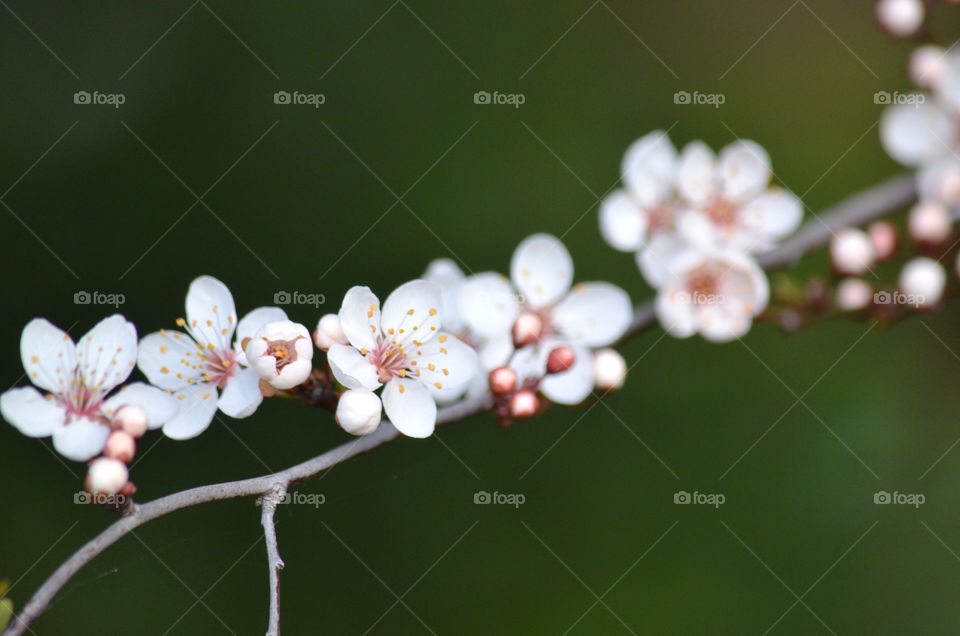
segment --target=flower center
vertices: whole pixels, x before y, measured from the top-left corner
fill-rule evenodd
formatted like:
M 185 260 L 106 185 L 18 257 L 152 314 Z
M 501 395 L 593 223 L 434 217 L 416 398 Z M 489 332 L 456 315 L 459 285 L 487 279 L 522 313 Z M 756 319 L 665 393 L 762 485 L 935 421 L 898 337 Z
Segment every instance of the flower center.
M 716 268 L 707 265 L 701 265 L 690 272 L 687 277 L 686 282 L 686 289 L 690 296 L 691 302 L 695 305 L 701 305 L 712 304 L 718 301 L 720 297 L 719 291 L 721 275 L 717 273 Z
M 674 210 L 668 205 L 660 205 L 647 208 L 648 233 L 652 235 L 663 232 L 668 232 L 674 230 Z
M 299 336 L 291 340 L 270 340 L 263 338 L 267 345 L 267 349 L 261 356 L 271 356 L 275 358 L 277 372 L 281 371 L 285 366 L 297 360 L 296 342 L 303 337 Z
M 737 207 L 724 199 L 718 198 L 707 208 L 706 212 L 709 218 L 717 225 L 729 228 L 736 225 L 737 219 L 736 217 Z
M 405 377 L 408 369 L 407 357 L 401 344 L 396 344 L 392 341 L 384 340 L 377 344 L 376 348 L 368 354 L 368 361 L 377 368 L 379 382 L 385 384 L 395 377 Z
M 238 365 L 234 351 L 231 349 L 221 350 L 210 348 L 200 354 L 204 370 L 203 375 L 204 380 L 215 385 L 220 389 L 224 388 L 228 380 L 234 375 L 237 370 Z

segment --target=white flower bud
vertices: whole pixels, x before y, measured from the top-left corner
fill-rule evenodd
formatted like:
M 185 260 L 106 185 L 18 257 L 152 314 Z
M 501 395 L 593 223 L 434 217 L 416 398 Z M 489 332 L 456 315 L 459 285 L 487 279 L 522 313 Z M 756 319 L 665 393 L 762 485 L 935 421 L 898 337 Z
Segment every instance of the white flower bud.
M 914 50 L 910 56 L 909 73 L 912 81 L 919 87 L 934 90 L 939 84 L 944 73 L 945 66 L 946 52 L 942 47 L 935 45 L 923 45 Z
M 103 451 L 104 456 L 128 463 L 133 459 L 136 451 L 136 444 L 132 435 L 123 430 L 114 430 L 108 437 L 105 443 Z
M 928 307 L 937 303 L 942 296 L 946 283 L 946 274 L 939 262 L 925 257 L 918 257 L 907 262 L 901 271 L 899 278 L 899 285 L 901 292 L 907 296 L 907 301 L 921 307 Z
M 891 34 L 900 37 L 905 37 L 915 34 L 920 27 L 924 19 L 924 8 L 922 0 L 880 0 L 876 6 L 876 17 L 881 26 Z
M 952 227 L 950 213 L 944 205 L 934 201 L 921 201 L 914 206 L 909 213 L 908 222 L 909 233 L 915 241 L 927 243 L 942 243 L 949 238 Z
M 382 407 L 380 399 L 374 392 L 362 390 L 347 390 L 340 396 L 337 406 L 335 418 L 338 424 L 348 433 L 359 436 L 367 435 L 375 431 L 380 424 Z
M 119 408 L 114 415 L 112 422 L 113 427 L 120 429 L 128 433 L 136 439 L 144 435 L 148 428 L 148 416 L 146 412 L 141 406 L 130 404 Z
M 509 405 L 509 412 L 512 417 L 520 419 L 524 419 L 534 416 L 540 408 L 540 401 L 536 394 L 531 390 L 527 389 L 522 389 L 516 393 L 510 398 Z
M 841 274 L 859 275 L 869 270 L 875 262 L 875 250 L 869 237 L 862 230 L 851 228 L 845 228 L 838 231 L 831 240 L 830 249 L 831 259 L 836 270 Z
M 312 364 L 313 348 L 309 332 L 303 325 L 288 320 L 265 324 L 246 345 L 245 352 L 248 362 L 257 372 L 260 377 L 276 389 L 283 390 L 292 388 L 304 382 L 312 373 Z
M 123 462 L 116 459 L 102 457 L 92 461 L 88 469 L 87 482 L 87 489 L 93 493 L 100 493 L 113 496 L 122 490 L 128 481 L 128 468 Z
M 874 291 L 871 285 L 859 278 L 846 278 L 840 282 L 837 286 L 835 294 L 835 300 L 837 307 L 842 311 L 857 311 L 863 309 L 872 303 Z
M 625 360 L 618 352 L 612 349 L 603 349 L 595 353 L 593 358 L 595 381 L 596 388 L 601 391 L 619 390 L 625 382 L 628 369 Z
M 334 344 L 341 344 L 345 345 L 350 344 L 342 329 L 338 314 L 325 314 L 319 321 L 316 329 L 314 333 L 314 341 L 317 347 L 321 350 L 326 351 Z

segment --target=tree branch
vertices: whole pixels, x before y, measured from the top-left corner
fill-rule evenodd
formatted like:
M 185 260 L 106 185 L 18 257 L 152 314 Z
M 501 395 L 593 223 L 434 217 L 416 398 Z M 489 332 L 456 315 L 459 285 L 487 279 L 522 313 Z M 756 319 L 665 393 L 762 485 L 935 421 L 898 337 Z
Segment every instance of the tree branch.
M 268 629 L 265 636 L 280 636 L 280 612 L 279 608 L 280 592 L 279 572 L 284 566 L 284 562 L 280 556 L 277 542 L 274 515 L 278 503 L 282 502 L 286 494 L 286 483 L 277 483 L 272 491 L 263 496 L 261 503 L 262 512 L 261 521 L 264 531 L 269 571 L 269 582 L 270 588 Z
M 265 496 L 262 518 L 270 563 L 271 606 L 270 619 L 271 635 L 279 632 L 279 594 L 278 571 L 282 565 L 277 548 L 273 518 L 273 504 L 268 504 L 269 497 L 283 488 L 316 475 L 345 461 L 397 438 L 399 434 L 389 422 L 384 421 L 375 433 L 351 441 L 306 461 L 271 475 L 198 487 L 172 494 L 141 505 L 132 505 L 125 516 L 109 526 L 60 565 L 42 585 L 7 629 L 3 636 L 20 636 L 45 609 L 57 593 L 80 569 L 121 538 L 143 524 L 181 509 L 208 502 L 248 496 Z M 793 265 L 809 252 L 826 244 L 837 229 L 866 223 L 907 205 L 915 196 L 914 178 L 910 174 L 894 177 L 847 198 L 817 215 L 775 250 L 759 257 L 759 262 L 767 270 Z M 438 425 L 463 419 L 486 409 L 489 402 L 484 398 L 463 401 L 438 411 Z M 653 302 L 647 301 L 636 306 L 634 318 L 625 340 L 654 325 L 656 321 Z

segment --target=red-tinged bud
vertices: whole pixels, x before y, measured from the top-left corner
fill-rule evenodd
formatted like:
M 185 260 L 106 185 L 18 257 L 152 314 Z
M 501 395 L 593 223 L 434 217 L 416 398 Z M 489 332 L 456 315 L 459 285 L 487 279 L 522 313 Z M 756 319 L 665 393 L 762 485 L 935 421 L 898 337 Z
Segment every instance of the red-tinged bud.
M 879 261 L 884 261 L 893 257 L 897 249 L 899 241 L 898 231 L 894 225 L 888 221 L 878 221 L 871 224 L 868 229 L 868 235 L 873 245 L 876 256 Z
M 569 370 L 574 364 L 576 360 L 575 354 L 572 348 L 568 346 L 559 346 L 550 351 L 547 361 L 547 373 L 554 374 L 563 372 Z
M 105 457 L 112 458 L 128 464 L 134 457 L 136 450 L 136 444 L 132 435 L 122 430 L 116 430 L 111 432 L 106 441 L 103 451 Z
M 535 343 L 541 338 L 544 328 L 544 324 L 541 317 L 531 312 L 525 312 L 519 315 L 513 327 L 513 337 L 515 346 L 519 348 L 525 346 Z
M 507 366 L 501 366 L 490 372 L 488 380 L 490 389 L 493 394 L 501 396 L 510 394 L 516 389 L 517 379 L 517 374 L 513 369 Z
M 528 389 L 524 389 L 514 394 L 510 400 L 510 415 L 514 418 L 522 419 L 531 417 L 536 414 L 539 409 L 540 403 L 539 399 L 533 391 Z
M 148 417 L 146 411 L 138 405 L 131 404 L 122 407 L 116 412 L 113 418 L 112 424 L 114 428 L 123 430 L 135 438 L 141 437 L 148 430 Z

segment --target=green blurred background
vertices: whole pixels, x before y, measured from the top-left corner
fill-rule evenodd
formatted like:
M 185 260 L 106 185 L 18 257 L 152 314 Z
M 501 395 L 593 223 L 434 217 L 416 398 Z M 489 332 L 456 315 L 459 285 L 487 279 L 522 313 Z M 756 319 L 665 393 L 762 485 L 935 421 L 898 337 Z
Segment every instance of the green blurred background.
M 700 137 L 717 148 L 741 135 L 768 148 L 778 178 L 816 210 L 899 171 L 878 145 L 876 91 L 905 90 L 907 44 L 885 38 L 872 21 L 872 3 L 825 0 L 465 2 L 165 3 L 9 1 L 0 12 L 3 141 L 1 226 L 3 387 L 23 383 L 18 352 L 20 329 L 38 314 L 80 335 L 113 308 L 73 304 L 76 291 L 125 294 L 122 310 L 144 333 L 174 324 L 191 278 L 209 272 L 231 286 L 241 315 L 283 291 L 324 294 L 325 307 L 288 306 L 290 316 L 310 325 L 354 284 L 368 284 L 381 294 L 420 274 L 433 257 L 449 256 L 473 271 L 506 270 L 514 245 L 533 231 L 561 234 L 577 262 L 577 278 L 614 280 L 638 300 L 649 295 L 629 256 L 607 249 L 596 230 L 596 200 L 616 181 L 621 153 L 635 137 L 665 127 L 678 145 Z M 954 306 L 883 331 L 852 320 L 816 325 L 790 337 L 761 325 L 741 345 L 672 340 L 653 329 L 622 349 L 634 367 L 626 389 L 590 411 L 556 408 L 544 417 L 501 430 L 485 415 L 442 429 L 434 439 L 394 442 L 296 488 L 327 497 L 324 506 L 288 505 L 278 510 L 284 633 L 556 633 L 747 634 L 958 633 L 960 451 L 947 452 L 960 436 L 960 311 Z M 150 523 L 79 572 L 34 626 L 36 634 L 256 634 L 266 625 L 267 573 L 257 507 L 248 499 L 206 505 Z M 0 428 L 0 574 L 17 582 L 9 594 L 20 606 L 61 560 L 113 520 L 110 512 L 72 502 L 85 470 L 5 425 Z M 280 469 L 349 440 L 326 413 L 270 402 L 247 421 L 220 419 L 189 444 L 149 435 L 132 474 L 144 501 L 181 489 Z M 925 494 L 922 508 L 874 505 L 877 490 Z M 521 508 L 474 505 L 479 490 L 524 494 Z M 725 494 L 723 507 L 674 505 L 675 491 Z M 725 94 L 723 107 L 675 105 L 679 90 Z M 79 90 L 124 94 L 122 107 L 73 104 Z M 524 94 L 522 107 L 473 104 L 479 90 Z M 274 92 L 323 93 L 323 106 L 274 105 Z M 946 8 L 936 18 L 946 34 L 960 21 Z M 803 269 L 814 273 L 827 265 L 822 254 L 806 259 Z

